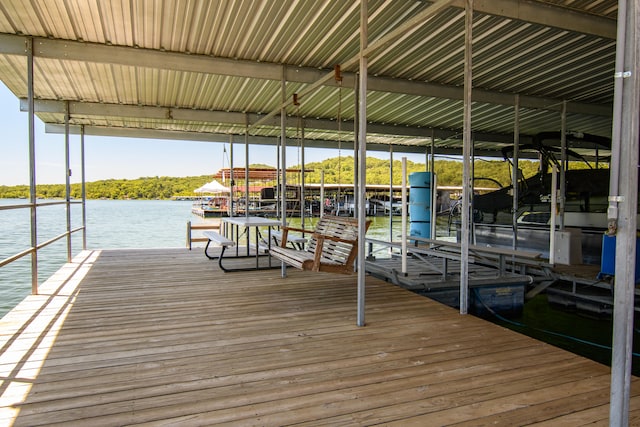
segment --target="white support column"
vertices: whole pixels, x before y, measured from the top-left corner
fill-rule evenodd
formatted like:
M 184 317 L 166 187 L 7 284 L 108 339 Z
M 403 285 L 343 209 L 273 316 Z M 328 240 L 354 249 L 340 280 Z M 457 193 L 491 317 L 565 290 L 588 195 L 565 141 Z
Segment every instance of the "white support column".
M 366 277 L 365 270 L 365 234 L 366 216 L 364 211 L 365 207 L 366 166 L 365 162 L 366 158 L 366 140 L 367 130 L 366 126 L 367 120 L 366 108 L 367 100 L 367 79 L 368 75 L 367 66 L 367 58 L 363 53 L 367 47 L 368 29 L 368 0 L 361 0 L 360 27 L 360 52 L 359 71 L 360 75 L 359 94 L 359 127 L 358 131 L 359 141 L 359 153 L 360 159 L 359 180 L 362 184 L 359 188 L 359 204 L 358 226 L 359 234 L 358 238 L 357 279 L 357 326 L 365 326 L 365 281 Z
M 463 135 L 463 168 L 462 197 L 461 252 L 460 300 L 460 314 L 467 314 L 468 310 L 468 294 L 469 290 L 468 285 L 469 262 L 470 226 L 470 207 L 471 195 L 473 184 L 470 173 L 471 147 L 471 105 L 472 83 L 472 36 L 473 14 L 473 0 L 465 0 L 465 51 L 464 74 L 464 112 Z

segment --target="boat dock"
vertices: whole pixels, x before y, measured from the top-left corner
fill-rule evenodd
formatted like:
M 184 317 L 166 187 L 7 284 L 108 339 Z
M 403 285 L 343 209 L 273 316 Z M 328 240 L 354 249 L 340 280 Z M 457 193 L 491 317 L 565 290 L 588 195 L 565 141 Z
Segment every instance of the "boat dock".
M 368 275 L 366 289 L 366 327 L 356 327 L 356 277 L 289 270 L 288 278 L 281 278 L 279 270 L 225 274 L 198 249 L 86 250 L 41 285 L 40 294 L 29 296 L 0 321 L 1 346 L 0 424 L 17 426 L 58 425 L 204 425 L 223 424 L 276 426 L 292 424 L 319 425 L 494 425 L 607 425 L 609 415 L 610 368 L 479 319 Z M 630 424 L 640 423 L 640 388 L 636 377 L 631 381 Z
M 415 291 L 452 307 L 460 308 L 460 281 L 462 260 L 459 243 L 442 240 L 426 239 L 412 236 L 407 245 L 406 271 L 402 271 L 402 247 L 401 242 L 391 242 L 374 239 L 367 239 L 369 250 L 366 261 L 366 271 L 374 276 L 409 290 Z M 543 266 L 538 253 L 469 245 L 469 258 L 468 283 L 470 289 L 469 308 L 473 314 L 484 315 L 494 311 L 504 314 L 521 314 L 524 305 L 526 289 L 535 279 L 527 273 L 527 266 Z M 383 258 L 375 256 L 383 248 Z

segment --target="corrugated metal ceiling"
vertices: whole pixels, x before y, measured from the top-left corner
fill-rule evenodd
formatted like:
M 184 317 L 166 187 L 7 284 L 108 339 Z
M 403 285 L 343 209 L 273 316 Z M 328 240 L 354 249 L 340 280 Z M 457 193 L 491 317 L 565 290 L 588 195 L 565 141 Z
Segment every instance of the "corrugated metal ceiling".
M 244 134 L 245 122 L 236 114 L 233 121 L 202 119 L 205 112 L 250 114 L 251 121 L 277 108 L 282 100 L 281 77 L 287 74 L 287 100 L 313 83 L 312 74 L 322 75 L 359 53 L 359 2 L 342 0 L 183 1 L 177 0 L 41 0 L 37 1 L 5 0 L 0 5 L 0 78 L 18 97 L 26 98 L 26 58 L 23 46 L 27 36 L 34 36 L 36 99 L 145 107 L 140 115 L 102 111 L 96 104 L 90 110 L 71 114 L 71 124 L 95 128 L 89 133 L 110 127 L 140 131 L 145 129 L 208 134 Z M 568 127 L 572 130 L 604 136 L 610 136 L 610 106 L 613 96 L 616 0 L 548 0 L 540 1 L 498 0 L 480 3 L 474 15 L 474 82 L 473 127 L 480 139 L 498 149 L 513 128 L 515 94 L 521 95 L 520 130 L 526 135 L 559 130 L 561 101 L 568 101 Z M 452 6 L 408 31 L 369 59 L 368 121 L 373 129 L 370 140 L 382 144 L 429 145 L 433 131 L 442 146 L 457 146 L 462 125 L 462 97 L 464 45 L 464 12 L 461 1 L 454 1 Z M 301 99 L 300 107 L 288 107 L 290 137 L 296 136 L 295 117 L 305 117 L 305 137 L 309 145 L 353 140 L 351 132 L 337 133 L 337 119 L 354 120 L 354 69 L 345 69 L 342 89 L 334 80 Z M 430 7 L 431 2 L 410 0 L 370 0 L 369 5 L 369 38 L 370 44 Z M 252 138 L 279 136 L 279 120 L 251 128 Z M 38 113 L 45 123 L 61 124 L 65 115 L 59 110 Z M 174 117 L 171 109 L 192 110 L 198 118 Z M 524 18 L 517 14 L 526 7 L 534 7 L 537 13 Z

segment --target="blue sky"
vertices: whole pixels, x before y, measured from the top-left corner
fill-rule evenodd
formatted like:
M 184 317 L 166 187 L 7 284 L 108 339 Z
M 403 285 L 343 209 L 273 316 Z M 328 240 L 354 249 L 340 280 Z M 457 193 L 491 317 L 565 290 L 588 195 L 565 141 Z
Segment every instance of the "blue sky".
M 132 179 L 151 176 L 173 176 L 177 177 L 213 174 L 223 167 L 228 167 L 228 159 L 223 157 L 223 146 L 229 144 L 205 142 L 85 136 L 86 182 L 107 179 Z M 19 110 L 19 100 L 0 82 L 0 128 L 3 134 L 0 161 L 0 185 L 29 184 L 28 114 Z M 35 130 L 37 184 L 65 183 L 64 134 L 45 134 L 43 123 L 36 117 Z M 259 163 L 276 166 L 276 147 L 250 146 L 249 164 Z M 80 151 L 80 137 L 73 134 L 70 138 L 70 166 L 72 171 L 71 182 L 81 182 Z M 338 156 L 337 150 L 307 148 L 305 152 L 305 162 L 313 162 Z M 234 150 L 234 166 L 244 166 L 244 145 L 235 145 Z M 289 148 L 287 152 L 288 167 L 299 163 L 298 148 Z M 424 155 L 408 155 L 409 160 L 424 163 Z M 388 153 L 368 153 L 380 158 L 388 159 Z M 352 150 L 342 150 L 342 156 L 352 155 Z M 394 158 L 399 161 L 401 155 L 397 154 Z

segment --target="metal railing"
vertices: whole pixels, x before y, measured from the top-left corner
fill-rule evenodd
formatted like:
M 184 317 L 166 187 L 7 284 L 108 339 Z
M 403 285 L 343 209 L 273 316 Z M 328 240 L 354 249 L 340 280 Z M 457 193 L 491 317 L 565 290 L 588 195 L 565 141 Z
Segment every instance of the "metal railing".
M 38 251 L 63 238 L 67 238 L 67 262 L 71 262 L 72 254 L 72 234 L 79 231 L 83 231 L 82 248 L 86 250 L 86 194 L 84 126 L 80 126 L 81 189 L 81 201 L 71 201 L 71 188 L 70 179 L 71 175 L 70 160 L 70 115 L 69 102 L 65 103 L 64 121 L 65 125 L 65 142 L 64 146 L 65 168 L 65 197 L 63 201 L 37 203 L 36 172 L 35 121 L 34 58 L 33 38 L 29 38 L 26 45 L 27 57 L 27 93 L 28 115 L 29 176 L 29 203 L 14 205 L 0 206 L 0 210 L 19 209 L 30 209 L 30 247 L 5 259 L 0 262 L 0 268 L 31 254 L 31 274 L 32 294 L 38 294 Z M 66 205 L 66 231 L 44 242 L 38 242 L 37 224 L 37 212 L 39 208 L 62 204 Z M 82 226 L 72 229 L 71 224 L 71 204 L 82 204 Z
M 33 255 L 37 260 L 37 252 L 42 249 L 66 237 L 68 238 L 67 243 L 67 252 L 71 255 L 71 243 L 70 236 L 74 233 L 81 231 L 83 232 L 83 249 L 86 249 L 86 225 L 83 213 L 83 225 L 72 229 L 68 227 L 66 231 L 43 242 L 37 244 L 10 256 L 0 261 L 0 268 L 12 263 L 28 255 Z M 66 205 L 69 210 L 71 204 L 81 204 L 84 212 L 85 206 L 85 199 L 81 201 L 62 201 L 38 203 L 30 203 L 15 205 L 6 205 L 0 206 L 0 210 L 29 209 L 33 209 L 37 210 L 38 207 L 44 207 L 58 205 Z M 32 283 L 32 290 L 35 295 L 37 292 L 37 262 L 33 262 L 31 267 L 36 269 L 32 273 L 32 282 L 34 279 L 36 283 Z M 37 221 L 34 225 L 37 226 Z M 70 262 L 69 258 L 67 261 Z

